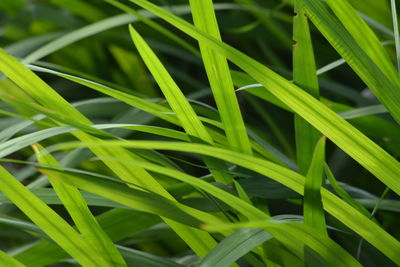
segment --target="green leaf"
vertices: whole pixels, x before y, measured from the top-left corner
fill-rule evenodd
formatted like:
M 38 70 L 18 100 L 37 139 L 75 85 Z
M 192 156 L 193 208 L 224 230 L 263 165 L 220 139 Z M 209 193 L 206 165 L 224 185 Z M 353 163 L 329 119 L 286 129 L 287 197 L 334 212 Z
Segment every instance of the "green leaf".
M 16 92 L 20 92 L 22 96 L 26 97 L 31 101 L 33 99 L 38 102 L 46 108 L 53 110 L 60 114 L 68 114 L 68 118 L 77 123 L 88 125 L 92 124 L 89 120 L 63 98 L 41 79 L 14 58 L 7 54 L 4 50 L 0 50 L 0 70 L 11 80 L 21 88 L 21 90 L 16 89 Z M 128 165 L 121 163 L 109 162 L 103 161 L 120 179 L 148 188 L 159 193 L 168 198 L 173 199 L 171 195 L 147 172 L 143 169 L 132 165 Z M 214 239 L 206 232 L 184 226 L 173 221 L 166 219 L 171 226 L 188 244 L 193 250 L 201 256 L 205 255 L 216 243 Z M 90 149 L 99 157 L 116 156 L 121 156 L 125 155 L 128 158 L 140 158 L 140 157 L 120 147 L 109 150 L 105 148 L 95 147 Z M 82 132 L 73 132 L 72 134 L 77 138 L 83 141 L 91 141 L 100 142 L 101 140 Z
M 400 177 L 400 163 L 391 156 L 384 150 L 365 136 L 364 134 L 348 123 L 326 106 L 299 88 L 261 64 L 235 49 L 221 42 L 198 30 L 188 23 L 182 20 L 160 8 L 146 1 L 140 0 L 131 0 L 141 6 L 150 10 L 189 35 L 197 39 L 201 39 L 214 49 L 223 54 L 234 63 L 247 72 L 256 80 L 264 85 L 269 92 L 282 101 L 295 112 L 302 117 L 363 166 L 395 192 L 400 195 L 400 184 L 397 182 Z
M 91 146 L 101 146 L 116 147 L 120 146 L 145 149 L 158 149 L 197 153 L 214 157 L 233 163 L 256 172 L 272 179 L 286 186 L 299 194 L 303 195 L 304 191 L 305 177 L 291 170 L 268 161 L 258 158 L 224 149 L 213 147 L 207 145 L 173 142 L 135 141 L 127 141 L 123 142 L 117 141 L 105 141 L 95 144 L 74 142 L 55 145 L 59 149 L 64 149 L 90 145 Z M 379 226 L 359 212 L 351 206 L 327 190 L 322 188 L 321 193 L 324 209 L 333 216 L 373 245 L 396 263 L 400 263 L 400 242 L 389 234 Z M 152 172 L 163 171 L 165 174 L 165 169 L 158 167 L 151 167 Z M 134 161 L 137 164 L 141 164 L 146 168 L 150 168 L 149 163 Z M 123 156 L 118 158 L 123 160 Z
M 14 267 L 24 267 L 25 265 L 19 262 L 19 261 L 0 250 L 0 264 L 1 266 Z
M 235 261 L 239 259 L 246 254 L 263 243 L 272 238 L 272 236 L 264 231 L 259 229 L 251 229 L 245 228 L 237 231 L 224 239 L 214 248 L 208 254 L 197 266 L 199 267 L 216 266 L 227 267 L 232 265 Z
M 248 154 L 252 154 L 252 152 L 249 140 L 234 89 L 227 60 L 224 56 L 214 51 L 199 39 L 199 44 L 202 57 L 208 78 L 213 94 L 223 125 L 228 142 L 231 148 L 235 151 L 240 151 Z M 221 40 L 220 34 L 215 14 L 212 0 L 190 0 L 189 2 L 191 7 L 194 24 L 197 28 L 207 33 L 216 39 Z
M 177 222 L 188 225 L 192 227 L 198 227 L 203 220 L 218 222 L 221 220 L 212 215 L 183 205 L 175 201 L 170 200 L 157 194 L 139 189 L 134 189 L 115 181 L 95 178 L 81 174 L 77 174 L 71 175 L 61 171 L 39 168 L 40 172 L 51 176 L 59 181 L 76 187 L 91 193 L 97 194 L 110 199 L 116 202 L 132 208 L 172 219 Z
M 33 70 L 57 75 L 88 87 L 92 89 L 113 97 L 144 111 L 154 116 L 181 127 L 180 121 L 177 118 L 175 113 L 171 109 L 156 103 L 151 102 L 136 96 L 125 93 L 96 82 L 48 69 L 31 65 L 28 66 Z M 286 159 L 281 161 L 283 162 L 288 161 L 284 155 L 278 152 L 271 146 L 266 147 L 261 145 L 258 143 L 251 140 L 251 144 L 256 152 L 273 161 L 279 163 L 281 162 L 280 158 L 284 157 Z M 226 137 L 208 126 L 207 130 L 215 141 L 222 144 L 226 144 Z M 223 129 L 222 123 L 202 117 L 199 119 L 218 128 Z
M 346 0 L 334 1 L 326 1 L 334 11 L 338 18 L 334 17 L 329 11 L 325 4 L 317 0 L 303 0 L 306 13 L 310 18 L 318 29 L 321 32 L 372 91 L 375 95 L 386 107 L 397 122 L 400 122 L 400 92 L 399 88 L 400 84 L 396 71 L 382 46 L 377 38 L 372 31 Z
M 361 117 L 366 116 L 378 114 L 386 113 L 388 112 L 386 108 L 382 105 L 372 105 L 374 106 L 370 106 L 358 108 L 338 113 L 342 118 L 347 119 L 352 119 Z
M 153 215 L 126 209 L 113 209 L 96 217 L 101 227 L 102 227 L 114 242 L 131 236 L 161 221 L 158 217 Z M 61 249 L 52 242 L 46 240 L 42 240 L 31 245 L 33 246 L 26 247 L 18 252 L 15 257 L 22 262 L 31 266 L 46 266 L 55 263 L 64 258 L 70 257 Z
M 84 266 L 114 266 L 111 262 L 105 261 L 103 257 L 99 255 L 97 251 L 56 213 L 27 189 L 2 167 L 0 165 L 1 180 L 0 178 L 1 191 L 23 212 L 52 239 L 69 254 L 75 258 L 78 262 Z
M 155 54 L 143 39 L 130 24 L 129 28 L 132 39 L 145 63 L 160 87 L 170 106 L 175 113 L 182 126 L 188 135 L 198 138 L 204 142 L 214 144 L 213 140 L 207 130 L 202 123 L 188 101 L 185 97 L 182 92 L 169 74 Z M 213 170 L 211 170 L 215 180 L 219 182 L 228 183 L 232 180 L 231 176 L 224 173 Z M 224 168 L 223 163 L 209 160 L 204 158 L 205 163 L 211 168 Z
M 53 180 L 51 176 L 49 176 L 50 182 L 55 191 L 75 223 L 79 231 L 84 237 L 98 252 L 101 257 L 108 262 L 111 262 L 118 266 L 127 266 L 124 260 L 111 240 L 105 233 L 96 220 L 89 209 L 83 197 L 80 193 L 78 189 L 72 186 L 66 185 L 56 180 Z M 45 164 L 55 165 L 56 166 L 60 164 L 38 144 L 32 145 L 39 162 Z
M 311 38 L 307 19 L 304 12 L 302 0 L 295 0 L 295 12 L 296 14 L 293 19 L 293 39 L 295 42 L 293 45 L 293 79 L 294 83 L 314 97 L 319 98 L 319 89 L 313 50 Z M 312 126 L 299 115 L 295 115 L 295 127 L 296 147 L 297 161 L 299 170 L 302 174 L 306 174 L 310 166 L 314 148 L 321 134 Z
M 121 208 L 130 209 L 127 207 L 119 204 L 102 197 L 86 192 L 82 192 L 83 197 L 88 206 L 108 207 L 115 208 Z M 47 188 L 40 188 L 38 189 L 32 189 L 31 192 L 44 202 L 49 205 L 62 205 L 62 203 L 53 189 Z M 9 204 L 13 204 L 4 194 L 0 193 L 0 203 Z
M 304 260 L 303 249 L 306 247 L 310 248 L 320 256 L 326 266 L 362 266 L 357 260 L 330 238 L 319 234 L 311 228 L 303 224 L 297 223 L 275 221 L 271 220 L 271 221 L 257 221 L 245 223 L 213 225 L 206 225 L 205 228 L 210 231 L 219 231 L 222 229 L 238 229 L 246 227 L 257 228 L 261 228 L 272 235 L 293 252 L 300 258 Z
M 307 173 L 306 181 L 304 187 L 304 223 L 319 232 L 319 234 L 327 236 L 325 217 L 323 208 L 323 204 L 321 200 L 321 190 L 323 182 L 324 167 L 325 155 L 325 144 L 326 138 L 322 137 L 317 143 L 314 151 L 313 156 L 309 169 Z

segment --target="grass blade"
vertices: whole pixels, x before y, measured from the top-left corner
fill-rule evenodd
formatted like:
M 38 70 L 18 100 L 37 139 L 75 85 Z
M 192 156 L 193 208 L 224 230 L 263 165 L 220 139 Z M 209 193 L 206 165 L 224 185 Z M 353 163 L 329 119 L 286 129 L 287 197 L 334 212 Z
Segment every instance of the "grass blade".
M 383 47 L 372 31 L 353 9 L 345 0 L 337 1 L 328 1 L 329 6 L 334 10 L 340 21 L 332 15 L 324 3 L 317 0 L 304 0 L 306 13 L 310 18 L 318 29 L 367 85 L 382 104 L 384 104 L 396 121 L 400 123 L 400 89 L 399 91 L 400 81 L 396 71 L 389 59 Z
M 265 160 L 228 150 L 213 147 L 206 145 L 172 142 L 138 141 L 127 141 L 123 142 L 117 141 L 104 141 L 100 143 L 92 144 L 75 142 L 56 145 L 57 149 L 66 149 L 83 146 L 92 145 L 115 147 L 121 146 L 134 148 L 172 150 L 186 152 L 196 153 L 216 157 L 249 169 L 272 179 L 288 187 L 303 196 L 304 191 L 305 177 L 293 171 Z M 386 232 L 379 226 L 359 212 L 351 206 L 330 192 L 323 188 L 321 193 L 324 209 L 335 217 L 378 249 L 395 262 L 400 264 L 400 242 Z M 143 164 L 147 169 L 150 165 L 147 163 L 144 164 L 134 160 L 135 164 Z M 151 168 L 153 172 L 161 169 L 158 165 L 157 168 Z M 122 159 L 124 157 L 117 157 Z
M 247 227 L 265 229 L 266 232 L 271 234 L 275 237 L 300 258 L 304 260 L 303 249 L 307 247 L 318 253 L 325 266 L 362 266 L 357 260 L 330 238 L 320 235 L 304 224 L 296 223 L 273 221 L 269 221 L 257 222 L 257 221 L 245 223 L 237 224 L 207 225 L 204 228 L 210 231 L 218 231 L 222 229 L 234 229 L 234 230 Z M 342 255 L 339 258 L 338 255 Z
M 304 10 L 302 0 L 296 0 L 295 5 L 295 15 L 293 19 L 293 39 L 295 43 L 293 46 L 293 82 L 310 94 L 318 99 L 319 97 L 319 89 L 313 50 L 308 23 Z M 299 115 L 295 115 L 295 127 L 296 147 L 297 161 L 299 170 L 302 174 L 306 174 L 310 166 L 314 148 L 320 136 L 319 132 Z
M 174 111 L 182 126 L 188 135 L 199 139 L 207 143 L 214 143 L 212 138 L 183 94 L 177 85 L 162 64 L 154 53 L 139 34 L 138 34 L 131 25 L 129 29 L 132 39 L 145 63 L 156 80 L 173 111 Z M 212 173 L 214 176 L 216 181 L 226 183 L 231 182 L 232 178 L 228 175 L 214 170 Z M 224 168 L 223 163 L 205 159 L 206 164 L 211 168 Z
M 231 76 L 227 61 L 225 57 L 209 48 L 206 44 L 199 40 L 200 50 L 208 78 L 225 131 L 229 145 L 234 150 L 249 154 L 252 154 L 252 152 L 249 140 L 235 93 Z M 189 0 L 195 26 L 220 41 L 221 39 L 212 1 L 213 0 Z
M 231 235 L 222 240 L 197 266 L 198 267 L 218 266 L 223 267 L 227 267 L 231 266 L 234 262 L 249 252 L 263 243 L 272 238 L 272 236 L 264 231 L 259 229 L 250 229 L 244 228 L 237 231 Z
M 0 173 L 2 178 L 0 179 L 1 191 L 22 211 L 38 226 L 50 237 L 69 254 L 75 258 L 78 262 L 84 266 L 113 266 L 113 264 L 104 260 L 102 256 L 98 255 L 98 252 L 69 225 L 56 213 L 27 189 L 2 167 L 0 165 Z
M 323 207 L 323 204 L 321 200 L 321 189 L 323 182 L 323 176 L 325 156 L 325 146 L 326 138 L 322 137 L 318 142 L 315 148 L 312 160 L 307 174 L 306 181 L 304 187 L 304 223 L 312 228 L 316 230 L 322 235 L 327 236 L 325 219 Z
M 92 124 L 89 119 L 84 116 L 41 79 L 14 58 L 7 54 L 4 50 L 0 50 L 0 69 L 4 74 L 21 88 L 21 90 L 15 90 L 18 92 L 22 91 L 22 95 L 29 98 L 30 103 L 33 99 L 45 107 L 55 111 L 60 114 L 68 114 L 69 118 L 75 122 L 87 125 Z M 121 179 L 155 191 L 170 199 L 174 198 L 147 172 L 143 169 L 132 165 L 105 161 L 104 163 Z M 165 219 L 178 234 L 198 255 L 203 256 L 216 244 L 215 240 L 206 232 L 184 226 L 166 218 Z M 124 156 L 128 158 L 141 158 L 136 155 L 122 148 L 114 148 L 110 150 L 106 148 L 94 147 L 90 149 L 99 157 L 120 156 Z M 73 135 L 82 141 L 91 141 L 100 142 L 101 140 L 82 132 L 74 132 Z
M 101 228 L 89 209 L 84 199 L 77 188 L 61 183 L 55 180 L 54 181 L 51 176 L 49 178 L 52 186 L 75 223 L 79 231 L 84 237 L 98 252 L 105 260 L 117 266 L 127 266 L 124 260 L 111 240 L 104 232 Z M 39 162 L 45 164 L 53 165 L 57 166 L 59 163 L 38 144 L 32 145 Z
M 140 0 L 134 0 L 135 3 L 150 10 L 181 30 L 195 38 L 206 41 L 209 46 L 223 54 L 234 63 L 247 72 L 256 80 L 261 83 L 276 97 L 282 100 L 295 112 L 301 116 L 349 155 L 372 173 L 395 192 L 400 195 L 400 186 L 397 181 L 400 179 L 400 163 L 391 156 L 384 150 L 365 136 L 364 134 L 345 121 L 323 104 L 288 81 L 261 64 L 235 49 L 223 43 L 196 29 L 190 24 L 156 6 L 146 1 Z

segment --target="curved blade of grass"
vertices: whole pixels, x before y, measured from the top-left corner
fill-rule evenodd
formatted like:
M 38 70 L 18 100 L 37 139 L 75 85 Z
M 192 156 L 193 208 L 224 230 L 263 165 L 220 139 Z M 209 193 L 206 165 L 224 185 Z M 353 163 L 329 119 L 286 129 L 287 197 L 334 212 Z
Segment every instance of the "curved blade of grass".
M 129 30 L 133 41 L 146 65 L 157 82 L 167 100 L 167 101 L 181 123 L 181 125 L 189 136 L 197 137 L 198 138 L 205 142 L 213 144 L 213 140 L 193 109 L 177 85 L 162 64 L 155 54 L 143 39 L 130 24 Z M 229 183 L 233 178 L 229 175 L 216 171 L 211 170 L 217 182 Z M 206 157 L 204 160 L 207 165 L 212 168 L 219 168 L 223 169 L 223 163 L 220 163 L 214 160 L 208 160 Z
M 83 146 L 92 145 L 115 147 L 121 146 L 135 148 L 172 150 L 203 154 L 222 159 L 259 173 L 276 181 L 303 195 L 304 189 L 305 177 L 295 172 L 271 162 L 247 155 L 227 150 L 206 145 L 170 142 L 134 141 L 127 141 L 123 142 L 117 141 L 104 141 L 100 143 L 93 144 L 74 142 L 56 145 L 56 148 L 65 149 Z M 324 209 L 361 236 L 395 262 L 400 264 L 400 242 L 390 235 L 377 225 L 351 206 L 322 187 L 321 195 Z M 142 163 L 134 161 L 137 164 L 146 164 L 146 168 L 150 166 L 149 163 Z M 157 167 L 150 170 L 157 172 Z
M 392 153 L 397 153 L 399 150 L 400 138 L 400 128 L 395 124 L 377 116 L 370 116 L 366 117 L 362 117 L 351 119 L 350 123 L 372 138 L 376 138 L 378 140 L 385 140 L 386 146 Z M 245 91 L 256 96 L 264 100 L 290 112 L 294 112 L 289 107 L 279 100 L 264 88 L 250 88 Z M 321 102 L 328 106 L 333 110 L 337 112 L 351 111 L 353 107 L 336 102 L 334 102 L 322 97 Z M 239 87 L 248 84 L 253 84 L 257 82 L 246 74 L 238 72 L 233 72 L 235 80 Z M 285 162 L 282 158 L 282 162 Z
M 19 262 L 19 261 L 0 250 L 0 264 L 1 266 L 16 267 L 24 267 L 25 265 Z
M 28 103 L 21 101 L 12 99 L 12 96 L 1 96 L 0 94 L 0 99 L 8 103 L 15 108 L 19 106 L 24 108 L 29 111 L 33 114 L 44 114 L 48 117 L 62 124 L 70 125 L 85 132 L 86 132 L 104 137 L 113 137 L 113 135 L 107 132 L 94 128 L 90 127 L 83 123 L 77 122 L 52 110 L 46 109 L 41 106 L 34 103 Z M 35 120 L 36 123 L 43 124 L 42 121 Z
M 342 118 L 347 119 L 352 119 L 361 117 L 366 116 L 379 114 L 386 113 L 389 111 L 382 105 L 372 105 L 374 106 L 370 106 L 358 108 L 351 110 L 345 111 L 338 113 Z
M 97 194 L 129 207 L 146 212 L 172 219 L 180 223 L 188 225 L 192 227 L 198 227 L 203 220 L 217 222 L 221 220 L 212 215 L 186 206 L 153 193 L 128 187 L 127 186 L 117 182 L 109 180 L 95 178 L 81 174 L 76 174 L 72 175 L 64 173 L 60 171 L 39 168 L 39 171 L 62 182 L 92 193 Z
M 213 143 L 212 139 L 183 94 L 155 54 L 143 39 L 131 25 L 129 28 L 131 37 L 141 56 L 160 87 L 169 104 L 181 123 L 183 127 L 189 135 L 197 137 L 209 143 Z
M 8 216 L 2 215 L 0 218 L 0 223 L 3 225 L 8 225 L 16 228 L 21 229 L 33 235 L 42 237 L 46 236 L 42 230 L 34 224 L 30 222 Z M 6 196 L 2 193 L 4 197 L 9 203 L 13 203 Z M 4 202 L 2 203 L 6 203 L 8 202 Z M 39 235 L 34 235 L 37 234 Z
M 12 55 L 18 57 L 22 57 L 48 42 L 65 34 L 65 32 L 53 32 L 55 33 L 44 34 L 46 35 L 41 35 L 29 38 L 12 44 L 4 47 L 5 50 Z
M 59 127 L 55 127 L 49 128 L 14 138 L 0 144 L 0 158 L 7 156 L 21 149 L 30 145 L 61 134 L 77 131 L 77 129 L 73 127 L 67 126 L 63 126 Z M 90 127 L 101 129 L 123 128 L 147 133 L 151 133 L 160 136 L 167 137 L 184 141 L 188 141 L 189 140 L 188 136 L 181 132 L 165 128 L 152 126 L 142 125 L 118 124 L 107 124 L 103 125 L 91 125 Z
M 252 228 L 260 228 L 275 236 L 282 243 L 300 258 L 303 259 L 303 248 L 306 247 L 310 248 L 317 253 L 327 266 L 362 266 L 357 260 L 330 238 L 320 235 L 311 228 L 303 224 L 287 222 L 285 223 L 277 221 L 254 221 L 254 222 L 231 224 L 211 225 L 206 225 L 203 227 L 209 231 L 219 231 L 223 229 L 227 229 L 234 230 L 247 227 Z
M 337 1 L 327 1 L 338 17 L 341 21 L 332 15 L 324 4 L 318 0 L 303 0 L 306 13 L 310 18 L 318 29 L 367 85 L 372 91 L 382 104 L 384 104 L 397 122 L 400 122 L 400 83 L 396 71 L 379 41 L 372 31 L 349 4 L 345 0 Z
M 228 143 L 233 150 L 243 152 L 251 155 L 252 151 L 238 102 L 236 97 L 228 63 L 225 57 L 209 48 L 206 44 L 199 40 L 200 49 L 204 65 L 213 94 L 224 128 Z M 215 14 L 212 0 L 190 0 L 189 2 L 191 7 L 194 24 L 196 27 L 209 34 L 217 40 L 221 40 L 220 34 Z
M 293 39 L 295 42 L 293 46 L 293 79 L 294 83 L 314 97 L 319 98 L 319 89 L 313 50 L 311 38 L 307 19 L 304 12 L 302 0 L 295 0 L 295 12 L 296 14 L 293 19 Z M 299 170 L 302 174 L 306 174 L 310 166 L 313 155 L 314 148 L 321 134 L 311 125 L 300 116 L 295 114 L 295 131 L 296 147 L 297 161 Z
M 93 124 L 84 116 L 41 79 L 22 64 L 2 50 L 0 50 L 0 70 L 10 79 L 21 88 L 21 90 L 17 87 L 15 92 L 22 92 L 21 95 L 27 97 L 29 102 L 33 99 L 45 107 L 54 110 L 60 114 L 68 114 L 69 118 L 74 120 L 74 122 L 88 125 Z M 157 192 L 170 199 L 174 199 L 151 175 L 142 168 L 121 163 L 110 162 L 104 161 L 105 165 L 111 169 L 120 179 L 140 185 L 153 191 Z M 166 221 L 187 244 L 200 256 L 204 256 L 217 242 L 207 233 L 203 231 L 185 226 L 165 218 Z M 140 158 L 140 157 L 122 148 L 122 147 L 110 149 L 98 147 L 91 147 L 92 152 L 100 157 L 115 156 L 124 156 L 128 158 Z M 73 132 L 72 134 L 81 141 L 87 141 L 102 142 L 98 138 L 91 136 L 83 132 Z
M 96 220 L 89 209 L 83 197 L 77 188 L 62 183 L 50 178 L 50 182 L 52 186 L 73 220 L 79 231 L 84 237 L 98 252 L 101 257 L 117 266 L 127 266 L 124 260 L 111 240 L 105 233 Z M 38 144 L 34 144 L 33 147 L 37 158 L 40 163 L 58 166 L 58 162 Z
M 268 216 L 247 203 L 232 195 L 212 185 L 180 172 L 170 169 L 161 167 L 157 165 L 141 162 L 140 165 L 152 171 L 163 173 L 172 177 L 185 181 L 202 189 L 220 199 L 239 211 L 250 219 L 264 218 L 265 219 L 270 218 Z M 68 176 L 68 179 L 63 181 L 90 192 L 100 194 L 122 204 L 130 206 L 134 205 L 138 206 L 138 204 L 132 202 L 129 205 L 127 198 L 132 200 L 134 197 L 138 197 L 139 192 L 133 193 L 131 188 L 131 194 L 136 195 L 128 197 L 128 192 L 124 192 L 124 191 L 120 185 L 110 181 L 97 181 L 97 183 L 91 182 L 88 177 L 80 178 L 80 176 Z M 209 216 L 205 216 L 197 211 L 196 213 L 192 210 L 184 209 L 194 217 L 206 223 L 210 220 L 212 220 L 211 224 L 215 223 L 220 224 L 219 220 Z M 273 235 L 280 239 L 285 239 L 286 233 L 284 229 L 280 228 L 275 230 Z M 154 212 L 154 204 L 150 208 L 145 206 L 152 200 L 148 199 L 146 204 L 141 204 L 141 209 L 146 209 L 150 212 Z M 178 219 L 182 220 L 182 215 L 176 214 L 178 212 L 172 212 Z M 41 172 L 50 172 L 54 175 L 56 172 L 42 169 Z M 325 251 L 318 245 L 314 247 L 321 249 L 318 251 Z M 185 219 L 182 223 L 193 223 Z M 160 208 L 165 209 L 167 208 L 166 203 Z M 99 189 L 104 186 L 107 190 L 101 190 Z M 344 257 L 344 261 L 349 260 Z M 169 213 L 172 210 L 169 207 Z M 117 187 L 121 187 L 118 190 Z
M 196 267 L 206 267 L 210 266 L 227 267 L 231 266 L 237 260 L 252 250 L 268 240 L 272 238 L 272 236 L 264 231 L 259 229 L 251 229 L 245 228 L 237 231 L 224 239 L 212 250 L 208 254 Z
M 128 207 L 119 204 L 111 201 L 105 198 L 86 192 L 81 192 L 83 197 L 88 206 L 110 207 L 111 208 L 121 208 L 128 209 Z M 47 188 L 39 188 L 37 189 L 32 189 L 31 192 L 45 203 L 49 205 L 62 205 L 61 201 L 53 189 Z M 13 204 L 4 194 L 0 193 L 0 203 L 9 204 Z
M 317 230 L 320 235 L 327 236 L 327 232 L 323 207 L 323 204 L 321 200 L 321 189 L 323 181 L 323 177 L 325 156 L 325 146 L 326 138 L 322 137 L 318 142 L 315 147 L 311 163 L 309 169 L 307 173 L 306 181 L 304 187 L 304 223 L 312 228 Z
M 347 122 L 323 104 L 288 81 L 258 62 L 254 60 L 237 50 L 223 43 L 196 29 L 192 25 L 156 6 L 146 1 L 140 0 L 130 0 L 156 14 L 194 38 L 202 40 L 215 50 L 223 54 L 234 63 L 244 70 L 256 80 L 264 85 L 269 92 L 282 101 L 294 111 L 301 116 L 349 155 L 378 178 L 395 192 L 400 195 L 400 183 L 397 182 L 400 178 L 400 163 L 391 156 L 384 150 Z
M 91 245 L 85 240 L 68 224 L 56 213 L 27 189 L 2 167 L 0 165 L 0 171 L 1 177 L 0 181 L 1 187 L 1 191 L 22 211 L 38 226 L 61 247 L 68 253 L 75 258 L 78 262 L 84 266 L 115 266 L 110 262 L 105 261 L 103 257 L 99 255 L 97 251 L 93 249 Z
M 176 170 L 158 165 L 140 160 L 113 158 L 108 158 L 107 160 L 121 161 L 128 163 L 134 163 L 154 172 L 166 175 L 198 188 L 231 206 L 238 211 L 250 219 L 253 218 L 263 218 L 265 219 L 270 217 L 247 202 L 238 198 L 235 196 L 207 182 L 192 176 Z M 46 168 L 47 172 L 48 171 L 60 172 L 60 170 L 50 169 Z
M 98 83 L 82 78 L 74 76 L 48 69 L 31 65 L 28 66 L 33 70 L 53 74 L 70 80 L 87 87 L 118 99 L 132 106 L 142 110 L 154 116 L 176 125 L 181 127 L 181 125 L 174 112 L 169 108 L 123 92 L 114 89 Z M 256 142 L 251 139 L 251 144 L 254 150 L 262 155 L 266 158 L 278 163 L 286 162 L 290 161 L 284 155 L 271 146 L 263 146 L 259 144 L 259 141 Z M 216 142 L 223 144 L 226 144 L 226 140 L 225 136 L 214 130 L 208 127 L 206 128 Z M 223 129 L 222 123 L 202 117 L 199 118 L 203 121 L 210 124 L 218 128 Z M 286 163 L 289 165 L 294 165 L 290 163 Z M 250 135 L 254 138 L 250 131 Z M 283 160 L 280 158 L 286 158 Z

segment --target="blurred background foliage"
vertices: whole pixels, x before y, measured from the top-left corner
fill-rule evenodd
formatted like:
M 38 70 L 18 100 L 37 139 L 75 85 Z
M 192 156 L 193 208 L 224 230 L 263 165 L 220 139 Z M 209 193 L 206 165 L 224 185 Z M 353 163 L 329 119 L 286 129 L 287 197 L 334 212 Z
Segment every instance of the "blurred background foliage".
M 162 95 L 134 47 L 128 33 L 126 24 L 109 29 L 72 43 L 48 55 L 34 60 L 35 64 L 88 78 L 155 101 L 160 101 Z M 77 30 L 121 14 L 125 12 L 106 2 L 93 0 L 0 0 L 0 46 L 16 57 L 23 59 L 47 43 Z M 214 1 L 216 5 L 222 3 L 241 4 L 241 8 L 231 8 L 217 11 L 218 18 L 223 40 L 276 71 L 288 79 L 292 78 L 292 30 L 293 2 L 289 0 L 244 0 L 228 1 Z M 136 22 L 135 26 L 155 51 L 187 97 L 192 99 L 197 112 L 218 120 L 218 113 L 208 106 L 215 107 L 201 60 L 191 47 L 197 48 L 197 43 L 161 20 L 155 19 L 158 24 L 167 28 L 185 41 L 188 45 L 183 47 L 143 22 Z M 293 160 L 295 156 L 293 114 L 239 91 L 237 94 L 246 125 L 264 140 Z M 344 64 L 319 75 L 322 97 L 352 107 L 361 107 L 379 103 L 370 91 L 348 66 Z M 327 161 L 338 179 L 354 198 L 377 200 L 382 194 L 386 187 L 334 145 L 330 144 L 328 148 Z M 260 203 L 268 199 L 272 215 L 287 214 L 302 214 L 301 202 L 297 194 L 275 183 L 261 185 L 255 177 L 241 181 L 249 194 Z M 143 231 L 123 240 L 120 244 L 128 247 L 132 247 L 161 256 L 181 255 L 184 261 L 185 244 L 172 237 L 176 235 L 168 228 L 162 226 Z M 95 123 L 107 123 L 112 122 L 162 125 L 166 123 L 120 102 L 110 101 L 105 105 L 82 105 L 79 109 Z M 370 25 L 381 39 L 387 41 L 386 49 L 395 62 L 395 58 L 389 1 L 378 0 L 350 0 L 352 4 L 370 21 Z M 381 125 L 390 129 L 391 137 L 386 136 L 383 129 L 358 120 L 348 120 L 397 158 L 400 154 L 400 137 L 398 128 L 394 127 L 389 116 L 379 115 Z M 84 87 L 53 75 L 39 74 L 43 79 L 71 103 L 105 96 Z M 396 238 L 400 238 L 399 218 L 400 206 L 397 197 L 389 193 L 375 215 L 384 228 Z M 317 67 L 321 68 L 341 58 L 319 32 L 311 25 L 312 36 Z M 9 249 L 33 240 L 32 236 L 0 223 L 0 249 Z M 363 262 L 370 266 L 390 265 L 378 251 L 366 244 L 362 256 Z M 20 179 L 28 183 L 37 179 L 34 168 L 9 163 L 8 168 Z M 351 251 L 357 250 L 359 238 L 335 231 L 333 238 Z M 157 0 L 153 2 L 173 12 L 176 5 L 188 5 L 186 0 Z M 175 161 L 180 167 L 197 176 L 207 173 L 204 169 L 179 161 Z M 101 172 L 108 172 L 99 162 L 82 161 L 85 169 Z M 185 199 L 188 204 L 204 209 L 215 209 L 212 203 L 197 203 L 195 199 Z M 142 133 L 113 130 L 116 134 L 134 139 L 141 137 Z M 22 149 L 11 157 L 24 160 L 31 156 L 30 149 Z M 3 115 L 0 119 L 0 129 L 19 120 Z M 69 140 L 65 135 L 45 140 L 46 144 Z M 335 227 L 342 228 L 339 222 L 332 219 L 328 223 Z M 94 214 L 100 214 L 108 208 L 93 208 Z M 191 22 L 190 13 L 179 15 Z M 0 213 L 13 208 L 2 205 Z M 6 104 L 1 103 L 2 109 L 11 110 Z M 56 206 L 60 213 L 66 213 L 60 206 Z M 193 162 L 200 163 L 197 158 L 189 158 Z M 375 201 L 370 201 L 369 206 L 373 209 Z M 24 218 L 21 214 L 14 212 L 14 216 Z M 178 152 L 170 156 L 182 157 Z M 137 8 L 126 0 L 125 4 Z M 31 132 L 30 127 L 23 132 Z

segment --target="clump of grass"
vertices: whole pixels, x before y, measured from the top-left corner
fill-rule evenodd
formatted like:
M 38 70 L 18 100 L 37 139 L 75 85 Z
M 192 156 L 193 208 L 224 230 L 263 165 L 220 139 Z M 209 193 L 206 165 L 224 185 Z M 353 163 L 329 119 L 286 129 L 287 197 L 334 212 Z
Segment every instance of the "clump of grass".
M 399 37 L 395 2 L 339 0 L 306 0 L 258 2 L 240 0 L 215 3 L 211 0 L 168 1 L 53 1 L 40 3 L 4 2 L 0 7 L 5 16 L 0 41 L 4 49 L 0 49 L 1 94 L 0 171 L 0 266 L 363 266 L 400 265 L 400 248 L 398 224 L 400 184 L 400 85 L 398 65 Z

